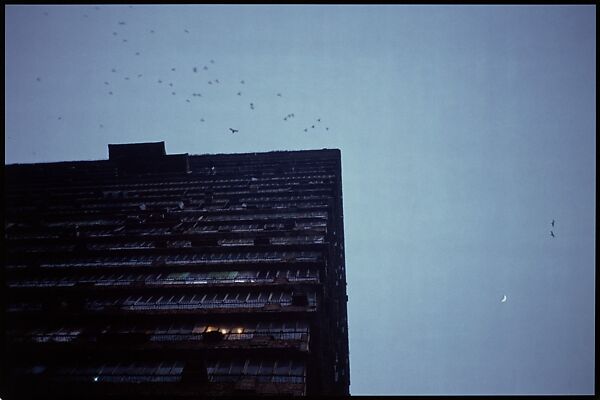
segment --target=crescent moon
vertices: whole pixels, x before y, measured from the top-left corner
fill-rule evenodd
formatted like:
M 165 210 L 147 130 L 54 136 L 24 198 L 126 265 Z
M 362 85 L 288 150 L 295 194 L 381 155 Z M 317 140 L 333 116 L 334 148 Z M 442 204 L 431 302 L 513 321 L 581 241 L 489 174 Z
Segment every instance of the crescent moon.
M 501 301 L 503 303 L 507 301 L 507 297 L 508 296 L 504 295 Z

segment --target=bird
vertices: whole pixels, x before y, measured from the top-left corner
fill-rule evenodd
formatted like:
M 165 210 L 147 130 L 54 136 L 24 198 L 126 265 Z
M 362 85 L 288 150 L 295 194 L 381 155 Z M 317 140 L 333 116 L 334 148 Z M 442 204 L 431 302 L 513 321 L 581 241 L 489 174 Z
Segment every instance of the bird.
M 329 127 L 326 127 L 326 130 L 329 130 Z
M 280 97 L 283 95 L 281 93 L 277 93 L 277 96 Z
M 102 124 L 100 124 L 99 127 L 102 128 L 105 126 Z
M 507 296 L 505 295 L 503 295 L 503 299 L 502 297 L 501 301 L 503 303 L 507 301 Z
M 553 237 L 555 237 L 555 235 L 553 231 L 550 231 L 550 235 Z
M 37 76 L 36 81 L 40 82 L 42 80 L 40 79 L 42 78 L 38 77 Z
M 176 69 L 177 68 L 173 67 L 172 66 L 171 71 L 176 71 Z
M 314 129 L 315 127 L 315 125 L 313 125 L 310 127 Z
M 156 32 L 154 30 L 150 30 L 151 35 L 152 34 Z
M 284 117 L 283 120 L 286 121 L 287 121 L 287 117 Z
M 136 52 L 135 55 L 138 56 L 140 55 L 140 52 Z
M 118 71 L 114 68 L 112 68 L 111 71 L 112 72 L 114 73 Z
M 176 95 L 176 92 L 172 92 L 172 95 Z
M 123 78 L 126 80 L 127 80 L 131 79 L 128 77 Z
M 229 129 L 232 133 L 233 134 L 237 132 L 238 132 L 240 131 L 232 128 L 229 128 Z
M 204 65 L 203 70 L 208 70 L 208 68 L 209 67 L 205 66 Z
M 211 59 L 210 62 L 212 64 L 214 64 L 214 60 Z
M 305 127 L 304 132 L 307 132 L 307 128 L 306 129 Z
M 171 86 L 172 88 L 173 84 L 172 82 L 168 84 L 170 85 L 168 86 Z
M 551 226 L 554 227 L 555 223 L 555 222 L 554 218 L 551 223 Z
M 137 77 L 139 78 L 143 76 L 142 74 L 138 74 Z
M 105 81 L 104 83 L 105 85 L 109 85 L 109 82 Z
M 237 92 L 237 95 L 240 96 L 241 96 L 242 93 L 241 92 Z
M 215 79 L 215 83 L 220 83 L 218 79 Z
M 212 81 L 208 81 L 208 84 L 212 85 Z
M 186 29 L 184 29 L 185 34 L 186 33 L 188 33 L 190 32 Z
M 253 111 L 254 109 L 254 104 L 252 103 L 250 103 L 250 107 Z
M 42 13 L 46 16 L 48 16 L 48 12 L 46 12 Z
M 113 92 L 111 91 L 108 92 L 109 95 L 113 95 Z
M 119 25 L 126 25 L 126 22 L 122 21 L 118 22 Z
M 118 33 L 116 32 L 112 32 L 112 33 L 115 37 Z
M 243 80 L 241 80 L 240 83 L 243 84 L 246 82 Z
M 200 121 L 203 122 L 205 121 L 204 118 L 201 118 Z
M 161 82 L 162 84 L 162 80 L 159 79 L 157 82 L 160 84 Z
M 189 103 L 191 101 L 189 99 L 185 99 L 187 100 L 185 101 Z
M 197 67 L 193 67 L 193 72 L 196 73 L 197 73 Z
M 317 122 L 320 122 L 322 120 L 319 118 L 317 118 Z
M 59 115 L 58 120 L 62 120 L 62 117 L 60 116 Z

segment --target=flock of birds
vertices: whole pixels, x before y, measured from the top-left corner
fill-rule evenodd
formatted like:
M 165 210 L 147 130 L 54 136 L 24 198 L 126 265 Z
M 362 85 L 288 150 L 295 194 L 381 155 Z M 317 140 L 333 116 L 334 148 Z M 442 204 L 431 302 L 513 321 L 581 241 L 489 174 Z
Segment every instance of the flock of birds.
M 189 65 L 184 68 L 175 65 L 171 67 L 169 72 L 160 77 L 149 80 L 148 83 L 165 88 L 171 97 L 178 97 L 187 89 L 180 89 L 175 86 L 173 74 L 178 71 L 184 71 L 191 72 L 194 82 L 202 81 L 211 87 L 223 86 L 221 80 L 216 77 L 208 78 L 215 65 L 215 60 L 211 59 L 200 67 L 196 65 Z M 145 74 L 141 71 L 127 74 L 122 72 L 122 68 L 114 66 L 109 70 L 112 77 L 103 79 L 103 83 L 106 88 L 106 96 L 118 96 L 117 82 L 121 79 L 125 81 L 140 80 L 144 81 Z M 129 27 L 127 19 L 119 19 L 111 31 L 114 38 L 124 46 L 129 46 L 129 41 L 127 37 L 122 37 L 125 27 Z M 321 128 L 321 117 L 316 117 L 308 122 L 301 132 L 305 133 Z M 183 97 L 186 103 L 191 103 L 201 98 L 207 99 L 200 90 L 194 90 Z M 239 97 L 246 96 L 246 91 L 242 89 L 247 82 L 242 78 L 236 85 L 237 89 L 232 93 Z M 250 111 L 254 111 L 257 106 L 254 99 L 246 103 Z M 296 117 L 295 113 L 289 113 L 282 118 L 285 123 Z M 139 48 L 130 53 L 136 57 L 143 55 Z M 240 128 L 228 128 L 231 134 L 240 133 Z M 158 30 L 154 28 L 147 30 L 147 34 L 156 35 Z M 275 98 L 284 98 L 282 92 L 273 93 Z M 189 35 L 190 31 L 186 28 L 182 28 L 183 35 Z M 43 80 L 39 75 L 35 80 L 40 84 Z M 198 116 L 200 122 L 205 122 L 204 116 Z M 331 129 L 327 126 L 322 126 L 326 132 Z M 95 6 L 93 10 L 100 11 L 100 7 Z M 47 11 L 42 14 L 48 18 L 49 14 Z M 82 17 L 89 18 L 89 14 L 83 14 Z M 100 123 L 98 128 L 104 128 L 104 124 Z M 185 86 L 189 86 L 191 81 L 187 81 Z M 63 120 L 63 116 L 58 116 L 58 120 Z M 231 79 L 229 83 L 235 81 Z

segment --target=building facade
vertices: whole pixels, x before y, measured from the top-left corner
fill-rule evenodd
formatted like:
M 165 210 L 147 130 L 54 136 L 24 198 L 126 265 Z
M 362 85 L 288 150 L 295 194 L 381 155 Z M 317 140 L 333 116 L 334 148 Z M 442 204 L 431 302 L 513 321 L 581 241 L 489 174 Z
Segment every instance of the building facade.
M 183 398 L 229 394 L 282 394 L 287 395 L 350 394 L 340 151 L 320 150 L 217 155 L 166 154 L 164 142 L 109 145 L 109 160 L 5 165 L 5 337 L 2 399 L 55 395 L 63 397 L 142 398 L 158 397 Z

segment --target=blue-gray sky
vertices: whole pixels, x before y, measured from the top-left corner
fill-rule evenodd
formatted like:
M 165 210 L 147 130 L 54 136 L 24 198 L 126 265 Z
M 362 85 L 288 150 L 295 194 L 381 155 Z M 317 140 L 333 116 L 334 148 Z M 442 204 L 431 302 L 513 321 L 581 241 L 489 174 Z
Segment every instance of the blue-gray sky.
M 590 394 L 594 392 L 595 314 L 596 6 L 290 6 L 10 6 L 5 9 L 5 163 L 107 159 L 107 144 L 165 140 L 168 152 L 194 154 L 340 148 L 342 156 L 352 394 Z

